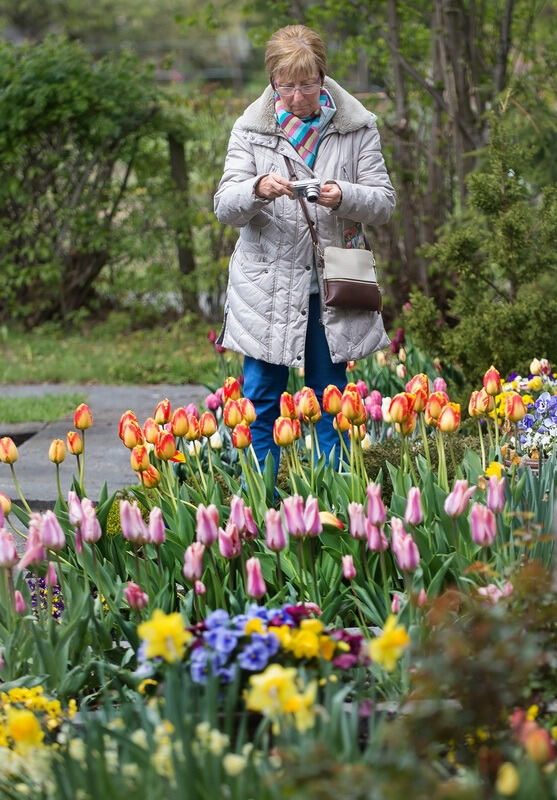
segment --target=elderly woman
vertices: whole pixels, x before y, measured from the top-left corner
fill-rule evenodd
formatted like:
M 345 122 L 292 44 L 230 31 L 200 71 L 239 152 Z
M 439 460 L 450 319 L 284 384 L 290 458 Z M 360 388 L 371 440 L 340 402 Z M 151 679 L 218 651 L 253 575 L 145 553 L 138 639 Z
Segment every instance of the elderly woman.
M 218 219 L 241 230 L 230 264 L 224 321 L 219 343 L 244 355 L 244 394 L 253 401 L 258 417 L 252 428 L 253 445 L 260 464 L 271 450 L 278 468 L 279 451 L 273 440 L 273 422 L 279 414 L 280 394 L 286 389 L 289 367 L 305 367 L 305 383 L 314 389 L 320 403 L 325 386 L 335 384 L 342 390 L 346 382 L 346 361 L 363 357 L 389 344 L 379 313 L 329 307 L 324 304 L 322 275 L 316 263 L 312 238 L 302 204 L 292 196 L 291 180 L 319 179 L 318 201 L 305 205 L 321 246 L 363 247 L 363 224 L 387 223 L 395 204 L 395 194 L 385 167 L 374 115 L 326 74 L 326 50 L 320 35 L 302 25 L 291 25 L 274 32 L 267 45 L 265 63 L 271 84 L 234 124 L 229 143 L 223 176 L 213 201 Z M 322 451 L 328 453 L 339 439 L 327 414 L 316 426 Z

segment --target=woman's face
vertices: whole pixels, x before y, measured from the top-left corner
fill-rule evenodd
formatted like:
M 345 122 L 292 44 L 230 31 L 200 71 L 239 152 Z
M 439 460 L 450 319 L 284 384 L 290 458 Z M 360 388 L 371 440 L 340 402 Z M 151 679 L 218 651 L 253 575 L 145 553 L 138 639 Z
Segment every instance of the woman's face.
M 319 100 L 322 83 L 321 78 L 318 73 L 310 74 L 302 77 L 297 80 L 293 80 L 287 74 L 279 73 L 273 78 L 273 84 L 280 96 L 287 111 L 301 118 L 311 115 L 319 109 Z

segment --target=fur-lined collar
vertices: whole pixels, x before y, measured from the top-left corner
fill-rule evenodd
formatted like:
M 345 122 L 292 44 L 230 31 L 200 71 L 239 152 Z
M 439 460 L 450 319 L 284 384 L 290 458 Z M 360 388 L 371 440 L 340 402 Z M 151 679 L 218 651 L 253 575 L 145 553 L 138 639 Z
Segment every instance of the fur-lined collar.
M 336 112 L 331 123 L 341 134 L 349 133 L 363 127 L 369 127 L 375 119 L 375 115 L 369 111 L 356 99 L 331 78 L 325 76 L 324 85 L 330 94 L 336 106 Z M 272 87 L 268 86 L 260 97 L 251 104 L 237 121 L 234 126 L 242 130 L 247 130 L 262 134 L 275 134 L 277 130 L 277 125 L 275 117 L 274 96 Z

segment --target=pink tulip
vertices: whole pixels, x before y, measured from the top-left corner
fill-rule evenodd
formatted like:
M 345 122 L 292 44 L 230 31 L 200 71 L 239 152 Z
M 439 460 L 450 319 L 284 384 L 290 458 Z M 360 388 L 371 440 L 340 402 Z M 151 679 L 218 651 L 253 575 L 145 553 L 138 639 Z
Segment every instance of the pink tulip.
M 361 379 L 356 382 L 356 388 L 362 399 L 363 399 L 369 394 L 369 390 L 367 384 Z
M 245 516 L 244 512 L 245 506 L 244 500 L 238 495 L 232 495 L 230 502 L 230 513 L 229 520 L 236 525 L 240 534 L 243 532 L 245 523 Z
M 353 555 L 342 555 L 342 565 L 344 579 L 351 580 L 356 576 L 356 570 L 353 561 Z
M 491 545 L 495 539 L 496 533 L 496 518 L 493 512 L 485 506 L 479 503 L 474 503 L 471 509 L 469 518 L 472 538 L 475 543 L 483 547 Z
M 265 542 L 267 547 L 274 552 L 278 552 L 284 549 L 287 543 L 287 538 L 282 523 L 282 519 L 279 511 L 275 509 L 268 509 L 265 518 L 265 527 L 266 531 Z
M 58 580 L 55 565 L 49 561 L 46 574 L 46 585 L 51 587 L 56 585 Z
M 255 598 L 261 598 L 266 592 L 266 586 L 263 578 L 260 561 L 257 558 L 253 557 L 246 561 L 247 584 L 246 589 L 248 596 Z
M 282 505 L 286 522 L 286 527 L 290 535 L 296 537 L 300 537 L 305 534 L 304 519 L 304 503 L 303 498 L 299 495 L 293 495 L 283 500 Z
M 141 589 L 139 585 L 130 581 L 124 590 L 124 596 L 130 608 L 137 610 L 143 609 L 148 603 L 148 595 Z
M 487 507 L 495 513 L 500 513 L 503 509 L 505 505 L 505 477 L 498 478 L 495 474 L 489 478 L 487 498 Z
M 366 536 L 366 519 L 363 506 L 359 503 L 353 501 L 348 505 L 349 525 L 349 531 L 351 536 L 356 539 L 364 539 Z
M 366 521 L 366 534 L 368 549 L 373 552 L 381 552 L 387 550 L 389 545 L 388 541 L 381 527 L 374 525 L 367 520 Z
M 382 407 L 379 405 L 373 405 L 369 410 L 369 415 L 372 421 L 378 422 L 383 420 L 383 416 Z
M 46 556 L 46 552 L 41 540 L 41 532 L 42 518 L 39 513 L 35 512 L 31 514 L 29 521 L 28 535 L 25 547 L 25 551 L 23 556 L 18 563 L 18 570 L 22 570 L 32 564 L 38 564 L 45 560 Z
M 393 551 L 397 549 L 399 540 L 402 536 L 407 535 L 407 531 L 405 530 L 404 525 L 401 519 L 396 517 L 392 517 L 390 521 L 391 533 L 392 547 Z
M 62 550 L 65 545 L 65 535 L 56 516 L 51 510 L 47 510 L 43 516 L 40 532 L 41 543 L 45 548 L 56 551 Z
M 419 565 L 420 557 L 418 548 L 411 535 L 405 531 L 401 520 L 396 518 L 391 518 L 392 548 L 395 554 L 399 566 L 402 571 L 413 571 Z
M 27 609 L 27 605 L 21 591 L 15 589 L 14 594 L 14 605 L 16 613 L 21 615 L 25 613 Z
M 441 391 L 447 393 L 447 385 L 445 380 L 441 377 L 436 377 L 433 382 L 433 392 Z
M 404 520 L 405 520 L 406 524 L 415 526 L 420 524 L 423 520 L 424 516 L 422 507 L 420 489 L 414 486 L 410 488 L 407 497 L 407 501 Z
M 120 500 L 120 520 L 123 537 L 133 543 L 138 545 L 147 543 L 149 540 L 149 530 L 143 519 L 140 508 L 135 501 L 132 505 L 126 500 Z
M 201 579 L 203 571 L 203 557 L 205 550 L 205 545 L 199 542 L 194 542 L 187 547 L 184 556 L 184 561 L 183 574 L 186 579 L 191 582 Z
M 381 407 L 382 403 L 382 399 L 383 399 L 381 394 L 382 393 L 375 389 L 373 390 L 372 390 L 369 396 L 373 405 Z
M 196 513 L 196 540 L 208 547 L 214 543 L 218 537 L 219 515 L 217 507 L 213 504 L 206 507 L 199 503 Z
M 81 536 L 82 540 L 91 544 L 96 542 L 101 538 L 102 530 L 99 522 L 97 518 L 94 506 L 92 502 L 89 498 L 83 498 L 81 505 L 82 511 Z
M 385 522 L 386 518 L 386 510 L 381 497 L 381 485 L 377 483 L 371 483 L 367 486 L 366 491 L 368 500 L 367 517 L 371 524 L 379 526 Z
M 69 520 L 72 526 L 77 526 L 81 525 L 83 515 L 81 502 L 75 491 L 68 491 L 68 506 Z
M 166 535 L 162 510 L 156 506 L 151 509 L 149 516 L 148 528 L 149 540 L 154 545 L 159 546 L 164 543 L 166 539 Z
M 418 593 L 417 602 L 418 607 L 423 608 L 427 601 L 427 594 L 424 588 L 422 587 Z
M 204 595 L 206 592 L 206 587 L 204 583 L 200 580 L 196 580 L 194 584 L 194 593 L 197 595 Z
M 237 526 L 228 520 L 225 529 L 220 528 L 218 532 L 218 537 L 219 551 L 222 556 L 227 559 L 231 559 L 240 555 L 242 547 L 242 544 Z
M 211 411 L 216 411 L 221 405 L 221 400 L 216 393 L 210 393 L 205 399 L 205 407 Z
M 199 411 L 195 403 L 189 403 L 185 408 L 186 414 L 188 415 L 192 415 L 196 417 L 196 419 L 199 419 Z
M 494 584 L 490 583 L 484 587 L 479 587 L 477 591 L 480 596 L 485 597 L 490 604 L 494 605 L 503 597 L 503 593 L 501 589 Z
M 14 539 L 11 533 L 2 527 L 0 530 L 0 568 L 11 568 L 16 565 L 19 559 L 16 548 Z
M 475 492 L 477 487 L 469 487 L 466 479 L 456 481 L 452 492 L 445 498 L 444 508 L 445 512 L 448 516 L 453 518 L 462 515 L 465 511 L 469 500 Z
M 245 526 L 243 534 L 244 539 L 248 540 L 256 538 L 259 534 L 259 531 L 255 523 L 252 510 L 248 505 L 244 509 Z
M 313 537 L 319 535 L 322 531 L 322 525 L 319 513 L 318 499 L 309 495 L 306 501 L 303 517 L 304 523 L 304 528 L 307 535 Z
M 392 598 L 391 607 L 392 613 L 397 614 L 399 613 L 400 609 L 400 598 L 398 594 L 394 594 Z

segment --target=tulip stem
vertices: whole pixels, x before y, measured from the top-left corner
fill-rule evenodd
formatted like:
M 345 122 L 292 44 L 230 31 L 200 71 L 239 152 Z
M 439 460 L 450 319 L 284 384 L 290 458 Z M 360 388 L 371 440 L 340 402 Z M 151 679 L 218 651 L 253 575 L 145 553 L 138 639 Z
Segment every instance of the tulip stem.
M 82 495 L 85 495 L 84 480 L 85 458 L 85 430 L 82 430 L 82 454 L 81 452 L 82 457 L 80 463 L 79 483 Z
M 360 601 L 355 592 L 353 584 L 353 580 L 351 578 L 350 583 L 350 588 L 352 593 L 354 597 L 355 604 L 357 611 L 357 616 L 358 616 L 362 633 L 367 640 L 371 639 L 369 629 L 364 620 Z
M 208 502 L 207 490 L 207 486 L 201 465 L 198 452 L 194 446 L 194 456 L 203 487 L 206 502 Z
M 420 425 L 421 434 L 424 447 L 424 452 L 428 466 L 429 470 L 431 470 L 431 458 L 429 449 L 427 432 L 425 424 L 424 415 L 423 411 L 418 413 Z
M 24 496 L 22 492 L 18 481 L 13 463 L 11 463 L 10 466 L 12 477 L 16 490 L 22 502 L 29 514 L 33 512 L 32 511 Z
M 403 435 L 402 437 L 403 441 L 403 454 L 405 454 L 408 467 L 411 477 L 415 486 L 419 485 L 418 479 L 415 471 L 409 448 L 408 437 Z
M 282 596 L 284 586 L 283 577 L 280 558 L 280 551 L 277 550 L 275 553 L 276 559 L 276 565 L 277 583 L 279 590 L 280 595 Z
M 494 413 L 495 436 L 495 454 L 499 453 L 499 425 L 498 412 L 496 407 Z
M 379 554 L 380 566 L 384 593 L 385 603 L 385 611 L 387 616 L 389 612 L 389 595 L 388 580 L 385 561 L 385 556 L 384 551 L 380 551 Z
M 449 435 L 448 441 L 448 445 L 455 480 L 457 476 L 457 465 L 451 436 Z
M 339 464 L 338 471 L 340 475 L 342 467 L 343 461 L 342 456 L 343 452 L 346 458 L 346 463 L 349 464 L 349 452 L 345 442 L 344 437 L 341 430 L 337 426 L 337 431 L 339 438 L 340 443 L 339 460 Z
M 320 607 L 321 601 L 318 584 L 316 570 L 316 558 L 315 556 L 313 539 L 309 539 L 310 553 L 310 565 L 313 585 L 314 587 L 314 600 Z
M 478 417 L 477 421 L 479 436 L 480 447 L 482 464 L 482 471 L 485 472 L 486 466 L 486 462 L 485 449 L 484 445 L 482 428 L 480 419 Z
M 60 476 L 59 463 L 55 463 L 56 471 L 56 476 L 58 495 L 58 496 L 63 509 L 64 507 L 64 502 L 62 494 L 61 486 L 60 481 Z
M 437 445 L 439 462 L 438 469 L 438 485 L 448 493 L 449 492 L 447 472 L 444 444 L 441 431 L 437 430 Z
M 366 543 L 364 540 L 360 540 L 359 546 L 360 552 L 360 559 L 362 563 L 365 577 L 368 584 L 371 584 L 371 579 L 367 557 L 366 547 Z
M 214 473 L 212 453 L 212 448 L 209 437 L 208 439 L 207 437 L 207 453 L 209 470 L 211 475 L 211 477 L 214 481 Z
M 304 570 L 304 564 L 303 541 L 303 537 L 298 537 L 297 543 L 299 568 L 300 584 L 300 599 L 302 603 L 305 601 L 305 593 Z

